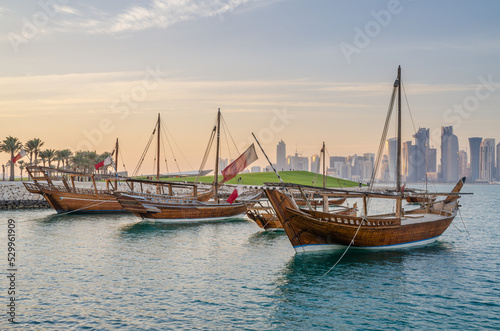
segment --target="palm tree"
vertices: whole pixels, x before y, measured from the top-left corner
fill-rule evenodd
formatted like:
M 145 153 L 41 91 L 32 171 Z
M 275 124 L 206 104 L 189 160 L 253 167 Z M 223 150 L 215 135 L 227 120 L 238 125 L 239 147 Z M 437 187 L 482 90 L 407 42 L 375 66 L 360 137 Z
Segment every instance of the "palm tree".
M 18 140 L 20 139 L 10 136 L 3 140 L 3 141 L 0 145 L 0 151 L 6 152 L 11 154 L 10 167 L 10 181 L 14 181 L 14 163 L 11 161 L 14 157 L 15 153 L 16 153 L 22 149 L 22 143 Z
M 61 151 L 60 150 L 56 150 L 55 152 L 54 161 L 57 161 L 57 165 L 56 168 L 59 168 L 60 166 L 60 162 L 62 161 L 64 166 L 64 159 L 60 154 Z
M 21 175 L 21 181 L 23 181 L 23 177 L 22 172 L 23 174 L 23 170 L 25 167 L 24 162 L 25 161 L 22 160 L 18 161 Z
M 40 150 L 40 149 L 44 144 L 45 143 L 38 138 L 35 138 L 30 140 L 26 143 L 26 151 L 31 154 L 30 155 L 30 164 L 32 164 L 33 160 L 32 158 L 34 153 L 35 157 L 35 161 L 34 164 L 37 165 L 37 158 L 39 154 Z
M 76 152 L 74 156 L 72 157 L 72 161 L 74 169 L 75 170 L 86 172 L 92 172 L 94 169 L 94 165 L 99 162 L 99 158 L 98 154 L 94 151 L 81 151 L 81 150 Z
M 63 161 L 63 167 L 66 168 L 68 167 L 69 160 L 72 155 L 72 152 L 68 149 L 63 149 L 65 150 L 60 150 L 56 152 L 56 156 L 62 160 Z M 58 162 L 58 166 L 59 168 L 59 164 Z M 64 164 L 65 162 L 66 164 L 65 166 Z
M 38 152 L 38 156 L 39 156 L 43 163 L 44 168 L 45 167 L 47 159 L 46 152 L 45 150 Z M 37 161 L 34 162 L 37 163 Z
M 56 151 L 53 149 L 47 149 L 43 152 L 45 152 L 46 161 L 48 162 L 48 167 L 51 167 L 51 163 L 54 159 L 56 154 L 55 155 Z

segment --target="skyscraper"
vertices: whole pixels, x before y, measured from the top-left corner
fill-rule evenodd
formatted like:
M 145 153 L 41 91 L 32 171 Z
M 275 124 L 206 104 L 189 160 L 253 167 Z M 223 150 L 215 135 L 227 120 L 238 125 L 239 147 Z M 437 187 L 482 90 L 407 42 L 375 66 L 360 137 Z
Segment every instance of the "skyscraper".
M 392 181 L 396 181 L 397 163 L 397 138 L 391 138 L 386 141 L 386 147 L 388 158 L 388 162 L 389 180 Z
M 478 137 L 471 137 L 470 139 L 469 137 L 470 153 L 470 170 L 471 168 L 470 177 L 470 181 L 472 182 L 476 181 L 479 177 L 479 171 L 480 147 L 482 142 L 482 138 Z
M 427 166 L 428 160 L 427 161 L 428 151 L 430 147 L 429 142 L 430 130 L 425 128 L 420 128 L 414 136 L 415 140 L 415 152 L 413 160 L 413 164 L 414 172 L 413 176 L 415 181 L 421 181 L 425 180 L 425 174 L 428 170 L 429 167 Z
M 497 156 L 496 171 L 496 175 L 497 181 L 500 181 L 500 143 L 498 143 L 496 149 Z
M 495 179 L 495 139 L 488 138 L 483 140 L 480 147 L 480 171 L 479 178 L 481 181 L 485 181 L 489 182 Z
M 458 181 L 459 177 L 459 146 L 458 139 L 456 135 L 452 134 L 448 139 L 447 158 L 447 165 L 446 182 L 454 182 Z
M 453 134 L 453 128 L 454 127 L 451 126 L 447 127 L 442 127 L 441 130 L 441 168 L 440 177 L 443 181 L 447 181 L 448 161 L 448 141 L 449 137 Z
M 465 177 L 469 177 L 469 169 L 467 166 L 467 152 L 463 150 L 460 150 L 459 153 L 459 167 L 458 171 L 459 175 L 459 178 Z
M 427 154 L 427 172 L 431 172 L 436 173 L 437 171 L 437 149 L 435 148 L 429 148 Z
M 282 171 L 289 170 L 287 167 L 286 147 L 286 145 L 283 140 L 280 140 L 280 141 L 277 146 L 277 161 L 276 166 L 277 164 L 277 171 Z
M 445 182 L 453 182 L 458 180 L 458 155 L 459 149 L 457 136 L 453 134 L 453 129 L 452 125 L 447 127 L 442 127 L 441 142 L 441 180 Z

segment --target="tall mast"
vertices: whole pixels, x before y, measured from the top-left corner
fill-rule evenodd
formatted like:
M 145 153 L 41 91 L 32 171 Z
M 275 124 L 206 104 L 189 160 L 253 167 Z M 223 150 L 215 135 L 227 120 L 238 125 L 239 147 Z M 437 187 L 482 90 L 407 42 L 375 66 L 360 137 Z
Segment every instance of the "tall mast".
M 398 74 L 397 78 L 398 84 L 398 104 L 397 137 L 397 166 L 396 191 L 399 192 L 401 191 L 401 135 L 401 83 L 402 85 L 401 78 L 401 68 L 399 65 L 398 70 Z
M 323 142 L 323 146 L 321 152 L 322 152 L 323 170 L 323 188 L 326 188 L 326 176 L 325 159 L 325 142 Z
M 216 153 L 215 164 L 214 185 L 214 189 L 215 199 L 217 203 L 219 203 L 218 190 L 218 181 L 219 161 L 219 151 L 220 131 L 220 108 L 218 108 L 217 121 L 217 138 Z
M 116 140 L 115 151 L 116 155 L 115 153 L 115 171 L 117 174 L 118 170 L 118 158 L 119 148 L 118 137 Z
M 160 113 L 158 113 L 157 130 L 157 178 L 155 179 L 159 180 L 160 178 Z

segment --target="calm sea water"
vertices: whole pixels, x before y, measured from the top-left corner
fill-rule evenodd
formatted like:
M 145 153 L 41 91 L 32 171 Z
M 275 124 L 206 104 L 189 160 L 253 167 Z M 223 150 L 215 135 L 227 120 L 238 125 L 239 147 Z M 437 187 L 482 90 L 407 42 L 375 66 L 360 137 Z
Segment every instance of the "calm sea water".
M 133 216 L 56 216 L 52 210 L 0 212 L 2 271 L 0 329 L 37 330 L 162 330 L 176 329 L 225 330 L 231 329 L 264 330 L 347 330 L 458 329 L 465 330 L 498 329 L 500 324 L 500 186 L 484 186 L 466 185 L 464 190 L 475 195 L 462 197 L 462 212 L 437 243 L 422 248 L 394 251 L 364 253 L 349 251 L 335 268 L 325 275 L 340 257 L 340 253 L 322 253 L 295 255 L 286 235 L 261 232 L 251 221 L 241 221 L 171 226 L 141 223 Z M 16 300 L 16 325 L 7 322 L 8 286 L 7 271 L 7 222 L 8 218 L 16 220 L 17 247 Z

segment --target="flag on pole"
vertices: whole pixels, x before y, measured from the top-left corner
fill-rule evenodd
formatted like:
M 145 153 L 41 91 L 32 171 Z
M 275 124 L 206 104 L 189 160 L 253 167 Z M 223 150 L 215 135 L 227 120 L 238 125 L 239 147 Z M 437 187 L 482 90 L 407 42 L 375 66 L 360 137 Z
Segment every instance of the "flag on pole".
M 238 197 L 241 194 L 242 190 L 242 186 L 240 185 L 238 185 L 234 191 L 231 194 L 227 200 L 228 203 L 232 204 Z
M 97 170 L 101 167 L 106 165 L 110 165 L 112 162 L 111 156 L 108 156 L 107 158 L 100 162 L 96 164 L 95 165 L 95 169 Z
M 235 177 L 238 173 L 242 171 L 249 165 L 258 159 L 254 145 L 253 143 L 247 150 L 234 161 L 223 170 L 222 171 L 223 178 L 222 182 L 226 182 Z
M 15 157 L 11 159 L 12 163 L 16 163 L 18 160 L 27 155 L 26 151 L 24 149 L 20 151 Z

